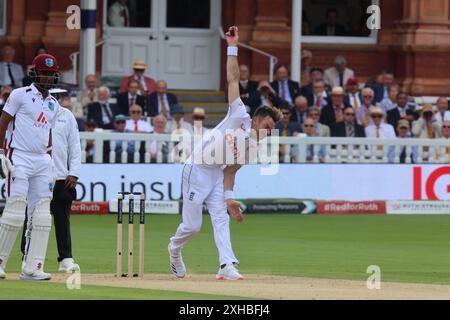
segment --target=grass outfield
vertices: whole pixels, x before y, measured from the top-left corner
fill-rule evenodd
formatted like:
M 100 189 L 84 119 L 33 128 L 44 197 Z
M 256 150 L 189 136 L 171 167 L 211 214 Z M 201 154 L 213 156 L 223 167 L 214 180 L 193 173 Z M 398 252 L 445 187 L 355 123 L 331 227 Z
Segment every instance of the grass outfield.
M 262 274 L 357 280 L 365 281 L 369 275 L 365 271 L 369 265 L 379 265 L 383 281 L 423 283 L 450 284 L 450 216 L 425 216 L 341 215 L 337 216 L 325 215 L 247 215 L 244 224 L 232 223 L 232 238 L 234 249 L 241 263 L 240 270 L 243 274 Z M 102 274 L 115 273 L 116 225 L 114 216 L 72 216 L 72 232 L 75 258 L 81 267 L 82 273 L 97 273 Z M 167 251 L 168 239 L 175 231 L 181 220 L 181 216 L 148 216 L 146 222 L 146 273 L 169 274 Z M 209 217 L 204 215 L 204 224 L 201 232 L 183 252 L 189 274 L 215 274 L 218 268 L 217 253 L 213 239 L 212 228 Z M 47 257 L 46 271 L 56 273 L 57 269 L 55 239 L 52 231 Z M 20 256 L 17 243 L 8 266 L 8 273 L 19 273 Z M 18 299 L 29 285 L 21 282 L 9 281 L 4 283 L 0 281 L 0 288 L 6 285 L 16 287 Z M 93 288 L 92 295 L 85 298 L 103 297 L 100 289 Z M 140 291 L 135 289 L 128 298 L 141 297 Z M 138 228 L 136 223 L 135 234 L 135 252 L 137 252 Z M 117 295 L 110 293 L 104 298 L 120 296 L 120 291 L 133 289 L 118 289 Z M 177 293 L 173 297 L 183 299 L 183 294 Z M 4 290 L 0 290 L 0 299 L 4 298 Z M 44 292 L 40 296 L 37 290 L 38 297 L 47 298 Z M 187 298 L 197 298 L 188 293 Z M 137 268 L 137 255 L 134 266 Z M 149 292 L 150 299 L 154 292 Z

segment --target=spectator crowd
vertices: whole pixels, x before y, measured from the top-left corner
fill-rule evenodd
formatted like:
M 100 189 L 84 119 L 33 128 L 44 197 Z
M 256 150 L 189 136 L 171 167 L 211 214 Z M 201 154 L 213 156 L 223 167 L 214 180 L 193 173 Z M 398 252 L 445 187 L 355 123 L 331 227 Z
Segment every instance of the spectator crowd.
M 282 136 L 339 137 L 406 139 L 418 138 L 425 139 L 449 139 L 450 131 L 450 111 L 448 98 L 439 96 L 434 106 L 430 104 L 419 106 L 415 101 L 396 81 L 393 72 L 387 70 L 376 76 L 374 81 L 362 83 L 357 79 L 355 71 L 350 68 L 345 57 L 340 55 L 334 59 L 334 64 L 325 70 L 313 65 L 313 52 L 304 49 L 302 53 L 302 74 L 300 82 L 291 80 L 289 66 L 281 64 L 275 68 L 275 79 L 271 84 L 268 80 L 253 81 L 249 66 L 240 65 L 240 89 L 241 97 L 251 116 L 257 108 L 264 105 L 279 108 L 282 112 L 284 117 L 276 126 Z M 70 93 L 63 99 L 70 107 L 78 122 L 80 131 L 106 130 L 119 133 L 154 134 L 182 134 L 187 131 L 192 135 L 199 122 L 202 130 L 206 130 L 202 125 L 207 115 L 203 108 L 196 108 L 189 120 L 185 115 L 183 107 L 179 104 L 177 96 L 168 91 L 168 83 L 162 79 L 157 81 L 145 75 L 149 67 L 145 61 L 138 59 L 132 63 L 133 74 L 122 79 L 117 94 L 112 95 L 113 90 L 103 85 L 98 75 L 88 75 L 85 79 L 85 89 L 77 92 L 76 96 Z M 13 89 L 29 83 L 23 67 L 13 62 L 15 54 L 13 46 L 5 45 L 2 50 L 2 59 L 0 63 L 0 108 L 2 108 Z M 146 150 L 145 143 L 139 146 L 132 143 L 125 144 L 115 140 L 113 144 L 105 144 L 104 160 L 108 163 L 111 147 L 116 153 L 116 161 L 134 162 L 136 152 L 143 163 Z M 93 141 L 87 141 L 86 148 L 88 162 L 93 160 Z M 150 152 L 152 161 L 156 161 L 157 151 L 156 143 L 151 142 Z M 163 156 L 167 158 L 168 146 L 163 144 Z M 280 147 L 280 159 L 284 159 L 285 149 Z M 308 149 L 308 159 L 313 157 L 314 149 Z M 319 158 L 324 158 L 324 150 L 319 148 Z M 450 148 L 446 148 L 447 158 L 450 162 Z M 402 151 L 401 162 L 405 162 L 405 150 Z M 44 53 L 46 48 L 39 48 L 36 53 Z M 412 162 L 416 151 L 413 147 Z

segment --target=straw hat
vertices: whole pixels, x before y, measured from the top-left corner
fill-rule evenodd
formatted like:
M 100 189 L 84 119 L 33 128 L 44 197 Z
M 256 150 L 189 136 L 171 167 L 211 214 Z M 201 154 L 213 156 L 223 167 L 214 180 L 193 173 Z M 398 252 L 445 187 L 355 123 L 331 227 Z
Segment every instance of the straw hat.
M 138 60 L 135 60 L 132 66 L 133 69 L 140 70 L 144 70 L 148 68 L 148 65 L 143 61 L 145 60 L 140 59 L 136 59 Z

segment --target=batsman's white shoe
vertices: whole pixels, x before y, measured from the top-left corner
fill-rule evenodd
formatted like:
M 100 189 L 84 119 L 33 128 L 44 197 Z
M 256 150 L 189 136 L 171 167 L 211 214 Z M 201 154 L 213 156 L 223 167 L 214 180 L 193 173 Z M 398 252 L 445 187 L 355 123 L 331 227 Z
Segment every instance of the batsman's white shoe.
M 59 264 L 59 268 L 58 271 L 62 273 L 73 273 L 80 272 L 80 268 L 78 264 L 75 263 L 74 259 L 70 258 L 65 258 L 67 259 L 63 259 Z
M 43 272 L 44 271 L 38 270 L 31 274 L 27 274 L 22 272 L 21 276 L 20 274 L 20 278 L 21 280 L 30 281 L 46 281 L 51 279 L 51 274 Z
M 186 274 L 186 268 L 180 252 L 178 255 L 173 255 L 170 249 L 170 245 L 169 243 L 168 252 L 169 250 L 170 265 L 172 273 L 178 278 L 184 278 Z
M 216 279 L 219 280 L 243 280 L 244 278 L 239 272 L 235 266 L 234 264 L 226 264 L 225 266 L 221 266 L 217 275 L 216 274 Z
M 6 274 L 2 267 L 0 267 L 0 279 L 5 279 L 6 278 Z

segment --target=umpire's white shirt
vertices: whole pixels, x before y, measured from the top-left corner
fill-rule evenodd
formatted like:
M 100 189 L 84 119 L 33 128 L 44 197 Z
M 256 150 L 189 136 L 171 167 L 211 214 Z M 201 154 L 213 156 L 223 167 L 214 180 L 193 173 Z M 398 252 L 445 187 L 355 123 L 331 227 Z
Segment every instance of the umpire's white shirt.
M 62 180 L 69 176 L 79 177 L 81 164 L 81 150 L 79 132 L 78 126 L 75 118 L 71 111 L 61 107 L 57 115 L 56 123 L 55 127 L 52 131 L 52 154 L 54 170 L 54 176 L 55 180 Z

